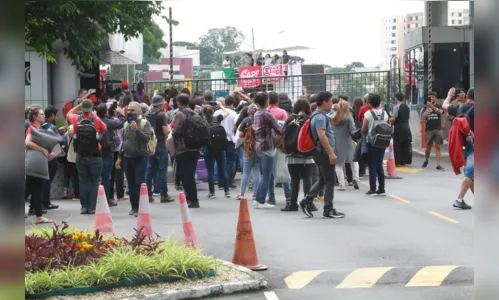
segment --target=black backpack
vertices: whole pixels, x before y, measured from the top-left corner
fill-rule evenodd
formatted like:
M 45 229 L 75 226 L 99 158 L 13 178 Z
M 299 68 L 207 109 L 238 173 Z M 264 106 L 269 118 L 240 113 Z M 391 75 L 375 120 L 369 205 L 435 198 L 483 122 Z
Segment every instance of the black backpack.
M 373 117 L 374 124 L 372 130 L 368 136 L 368 141 L 370 145 L 376 148 L 385 148 L 389 147 L 391 140 L 393 131 L 391 126 L 387 122 L 388 120 L 384 121 L 385 112 L 383 109 L 380 118 L 375 114 L 373 110 L 369 111 Z
M 194 112 L 187 113 L 182 112 L 187 115 L 187 118 L 183 135 L 186 146 L 190 149 L 199 149 L 205 146 L 210 145 L 210 131 L 206 120 Z
M 106 130 L 102 135 L 101 142 L 102 151 L 107 153 L 115 151 L 116 147 L 114 140 L 114 130 L 111 132 L 110 132 Z
M 283 147 L 286 154 L 297 153 L 303 155 L 303 153 L 298 150 L 298 139 L 301 128 L 308 118 L 306 115 L 297 115 L 293 114 L 290 118 L 294 118 L 284 126 L 283 131 Z
M 208 147 L 208 148 L 214 151 L 219 151 L 226 150 L 229 142 L 227 138 L 227 134 L 224 127 L 219 123 L 215 121 L 213 121 L 209 126 L 210 143 Z
M 74 151 L 79 154 L 83 156 L 90 156 L 98 154 L 98 148 L 97 131 L 95 125 L 95 117 L 87 118 L 83 118 L 80 114 L 78 121 L 75 135 L 73 139 L 74 145 Z

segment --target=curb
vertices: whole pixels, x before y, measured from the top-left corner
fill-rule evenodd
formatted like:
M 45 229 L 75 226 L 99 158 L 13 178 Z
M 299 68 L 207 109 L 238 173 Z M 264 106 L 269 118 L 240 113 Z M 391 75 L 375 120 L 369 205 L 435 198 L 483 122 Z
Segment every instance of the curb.
M 267 287 L 268 283 L 265 277 L 244 267 L 238 266 L 226 261 L 216 259 L 218 262 L 249 275 L 253 278 L 252 280 L 240 281 L 204 286 L 195 286 L 188 289 L 173 291 L 167 290 L 152 294 L 147 294 L 129 298 L 125 298 L 122 300 L 138 300 L 142 299 L 155 300 L 162 300 L 166 299 L 170 300 L 191 299 L 199 298 L 216 295 L 224 295 L 247 291 L 263 289 Z

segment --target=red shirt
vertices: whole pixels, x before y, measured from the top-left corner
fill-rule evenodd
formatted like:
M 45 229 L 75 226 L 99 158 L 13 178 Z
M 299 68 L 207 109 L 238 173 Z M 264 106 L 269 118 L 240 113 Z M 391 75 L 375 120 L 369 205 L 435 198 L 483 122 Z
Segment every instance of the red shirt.
M 31 127 L 35 127 L 33 128 L 38 129 L 38 127 L 32 123 L 31 124 L 27 129 L 25 133 L 25 137 L 29 134 L 31 133 Z
M 268 111 L 275 117 L 277 121 L 282 121 L 286 122 L 288 118 L 287 112 L 276 105 L 274 105 L 268 107 Z
M 368 111 L 372 109 L 371 108 L 369 105 L 364 104 L 359 110 L 358 119 L 361 122 L 363 122 L 364 118 L 364 114 Z
M 73 133 L 76 134 L 77 132 L 77 125 L 79 117 L 79 115 L 75 114 L 68 114 L 67 117 L 68 122 L 73 126 Z M 106 126 L 100 118 L 96 117 L 95 116 L 94 124 L 95 123 L 96 130 L 99 134 L 106 131 Z M 82 117 L 88 119 L 92 117 L 92 115 L 90 114 L 83 114 Z M 98 146 L 98 150 L 101 150 L 101 146 L 99 142 Z

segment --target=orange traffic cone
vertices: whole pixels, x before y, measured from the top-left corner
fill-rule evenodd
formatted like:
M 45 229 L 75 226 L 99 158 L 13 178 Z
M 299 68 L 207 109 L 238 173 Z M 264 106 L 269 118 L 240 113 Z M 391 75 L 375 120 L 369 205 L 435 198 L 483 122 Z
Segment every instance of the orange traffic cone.
M 187 204 L 186 199 L 184 192 L 179 192 L 180 205 L 181 217 L 183 225 L 184 237 L 184 243 L 185 247 L 189 247 L 198 248 L 197 240 L 196 237 L 193 225 L 191 221 L 190 215 Z
M 245 267 L 254 271 L 259 271 L 268 270 L 267 266 L 259 263 L 256 251 L 255 241 L 254 241 L 251 222 L 246 198 L 243 198 L 240 202 L 239 218 L 238 221 L 236 239 L 233 258 L 232 263 Z
M 147 185 L 144 183 L 142 183 L 140 193 L 139 207 L 137 225 L 137 230 L 143 229 L 143 233 L 148 237 L 152 237 L 153 235 L 149 205 L 149 201 Z
M 398 176 L 397 175 L 397 171 L 395 163 L 393 148 L 393 140 L 391 140 L 389 145 L 389 149 L 387 163 L 387 170 L 385 178 L 388 179 L 402 179 L 402 177 Z
M 96 209 L 94 220 L 94 226 L 95 230 L 99 230 L 100 233 L 114 233 L 113 221 L 110 210 L 105 193 L 104 187 L 101 185 L 99 185 L 98 196 L 97 198 Z

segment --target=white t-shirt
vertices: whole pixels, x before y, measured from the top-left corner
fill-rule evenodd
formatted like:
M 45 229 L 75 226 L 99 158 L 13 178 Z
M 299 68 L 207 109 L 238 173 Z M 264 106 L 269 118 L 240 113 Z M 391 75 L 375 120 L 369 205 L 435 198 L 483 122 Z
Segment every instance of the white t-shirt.
M 372 131 L 374 124 L 374 118 L 372 115 L 371 111 L 374 112 L 377 117 L 377 118 L 382 119 L 387 123 L 388 123 L 388 114 L 381 108 L 377 109 L 372 109 L 368 111 L 364 114 L 365 119 L 369 120 L 368 121 L 368 133 L 369 135 Z
M 223 126 L 226 132 L 228 141 L 233 142 L 235 141 L 234 132 L 234 127 L 237 120 L 238 116 L 236 112 L 230 109 L 229 110 L 229 115 L 221 122 L 222 128 Z M 222 115 L 224 111 L 221 108 L 214 113 L 214 117 L 215 119 L 218 115 Z
M 231 66 L 231 62 L 227 60 L 224 60 L 223 63 L 223 68 L 230 68 Z
M 272 64 L 272 59 L 270 58 L 268 58 L 264 60 L 264 66 L 270 66 L 268 65 Z

